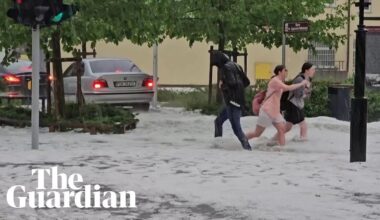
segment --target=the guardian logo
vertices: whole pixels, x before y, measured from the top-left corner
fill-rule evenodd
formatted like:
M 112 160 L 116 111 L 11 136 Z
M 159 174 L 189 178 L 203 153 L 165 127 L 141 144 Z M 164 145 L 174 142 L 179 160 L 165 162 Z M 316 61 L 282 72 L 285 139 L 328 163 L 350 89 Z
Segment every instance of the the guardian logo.
M 53 167 L 49 169 L 32 169 L 31 175 L 37 175 L 37 186 L 35 190 L 29 191 L 22 185 L 16 185 L 9 188 L 7 192 L 7 203 L 14 208 L 24 208 L 28 207 L 33 208 L 69 208 L 73 207 L 82 208 L 136 208 L 136 196 L 134 191 L 123 191 L 119 192 L 107 191 L 100 191 L 100 185 L 84 185 L 82 176 L 76 173 L 69 176 L 63 173 L 58 173 L 58 167 Z M 48 175 L 51 179 L 51 186 L 45 186 L 45 179 Z

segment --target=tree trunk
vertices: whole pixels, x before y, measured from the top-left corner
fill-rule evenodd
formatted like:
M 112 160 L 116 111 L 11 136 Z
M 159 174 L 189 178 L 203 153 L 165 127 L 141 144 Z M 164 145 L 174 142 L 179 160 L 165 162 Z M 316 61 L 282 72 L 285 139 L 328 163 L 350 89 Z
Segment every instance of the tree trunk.
M 235 47 L 233 47 L 232 58 L 233 58 L 233 62 L 236 62 L 237 64 L 238 53 L 239 55 L 237 48 Z
M 46 73 L 48 74 L 47 77 L 48 77 L 47 82 L 48 82 L 47 85 L 47 114 L 50 115 L 51 115 L 52 104 L 51 100 L 52 102 L 51 95 L 51 82 L 52 82 L 50 78 L 51 69 L 50 68 L 50 57 L 47 57 L 46 62 Z
M 87 56 L 86 42 L 82 42 L 82 58 L 86 58 Z
M 64 94 L 63 79 L 62 68 L 61 57 L 60 36 L 60 27 L 58 26 L 56 30 L 52 35 L 52 39 L 53 59 L 53 72 L 55 81 L 54 82 L 54 91 L 55 111 L 57 119 L 60 119 L 64 117 L 64 109 L 65 103 Z
M 222 21 L 220 21 L 218 22 L 219 30 L 219 37 L 220 35 L 218 46 L 218 50 L 222 52 L 224 51 L 225 47 L 225 39 L 224 34 L 225 36 L 224 30 L 224 26 Z M 219 104 L 223 103 L 222 102 L 222 95 L 221 91 L 219 87 L 220 78 L 221 78 L 219 69 L 218 69 L 216 89 L 216 102 Z
M 76 67 L 77 83 L 77 95 L 76 93 L 77 102 L 79 110 L 80 113 L 82 109 L 82 108 L 85 103 L 84 97 L 83 94 L 81 87 L 81 76 L 82 76 L 84 72 L 84 68 L 83 64 L 79 59 L 76 63 Z

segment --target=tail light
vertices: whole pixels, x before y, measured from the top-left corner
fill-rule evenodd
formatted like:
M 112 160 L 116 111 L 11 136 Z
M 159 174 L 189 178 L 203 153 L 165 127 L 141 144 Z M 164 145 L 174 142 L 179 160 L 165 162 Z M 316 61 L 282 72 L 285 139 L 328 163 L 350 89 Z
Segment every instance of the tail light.
M 14 91 L 10 91 L 6 93 L 8 97 L 13 97 L 21 95 L 20 94 L 20 92 Z
M 54 79 L 54 76 L 51 74 L 48 75 L 48 80 L 51 81 L 55 80 Z
M 97 79 L 93 81 L 93 88 L 96 89 L 107 88 L 108 86 L 107 81 L 103 79 Z
M 147 78 L 145 78 L 143 82 L 143 86 L 149 88 L 149 89 L 153 89 L 154 85 L 154 83 L 153 78 L 149 77 Z
M 7 74 L 3 76 L 4 79 L 7 83 L 12 84 L 17 84 L 21 83 L 21 79 L 18 77 L 12 74 Z

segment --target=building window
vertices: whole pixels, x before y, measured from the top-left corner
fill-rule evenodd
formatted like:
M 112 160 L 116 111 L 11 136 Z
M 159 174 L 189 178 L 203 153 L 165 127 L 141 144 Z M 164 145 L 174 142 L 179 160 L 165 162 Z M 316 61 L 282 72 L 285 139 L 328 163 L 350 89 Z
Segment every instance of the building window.
M 315 51 L 314 51 L 310 49 L 308 53 L 308 60 L 315 65 L 316 65 L 317 68 L 322 69 L 326 69 L 335 68 L 335 51 L 334 49 L 330 49 L 328 46 L 321 43 L 314 43 L 315 49 Z
M 326 2 L 325 5 L 327 7 L 336 7 L 336 0 L 329 0 L 329 2 Z
M 371 13 L 372 11 L 372 4 L 367 7 L 365 7 L 364 11 L 367 13 Z M 372 3 L 372 0 L 364 0 L 364 2 L 367 2 Z

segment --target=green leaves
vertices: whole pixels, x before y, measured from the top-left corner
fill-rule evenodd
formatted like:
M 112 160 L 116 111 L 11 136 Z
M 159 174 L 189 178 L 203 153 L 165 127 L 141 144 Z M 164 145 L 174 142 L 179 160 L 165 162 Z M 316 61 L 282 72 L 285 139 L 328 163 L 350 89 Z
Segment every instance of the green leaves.
M 347 5 L 341 5 L 334 8 L 326 8 L 325 4 L 331 0 L 106 0 L 67 0 L 64 4 L 75 4 L 79 10 L 75 16 L 61 24 L 62 32 L 62 44 L 65 51 L 74 51 L 75 46 L 87 41 L 94 45 L 100 40 L 117 44 L 125 39 L 140 45 L 146 43 L 150 46 L 157 42 L 162 42 L 166 37 L 173 38 L 186 38 L 190 45 L 199 41 L 211 42 L 231 49 L 232 47 L 242 48 L 251 43 L 259 43 L 268 48 L 281 46 L 282 40 L 283 21 L 295 21 L 309 19 L 311 24 L 310 32 L 291 35 L 287 35 L 287 44 L 296 51 L 311 47 L 314 40 L 335 47 L 345 40 L 345 33 L 337 34 L 336 29 L 343 28 L 348 20 L 346 16 Z M 31 43 L 31 31 L 26 27 L 16 24 L 10 19 L 6 17 L 5 13 L 11 6 L 11 0 L 0 1 L 0 8 L 4 13 L 0 13 L 0 50 L 9 51 L 19 46 Z M 48 49 L 51 33 L 57 27 L 43 28 L 41 41 L 44 48 Z
M 310 33 L 288 35 L 288 45 L 296 51 L 311 47 L 313 41 L 321 42 L 336 48 L 345 38 L 344 34 L 335 34 L 335 29 L 343 28 L 347 21 L 346 15 L 347 5 L 341 5 L 331 9 L 326 10 L 326 5 L 331 0 L 238 0 L 212 0 L 208 1 L 200 0 L 191 0 L 183 1 L 169 0 L 174 7 L 168 11 L 171 17 L 177 18 L 165 22 L 168 29 L 168 35 L 172 38 L 177 38 L 184 37 L 189 41 L 190 45 L 196 41 L 201 41 L 212 42 L 219 45 L 222 41 L 229 48 L 237 47 L 240 48 L 252 43 L 258 43 L 263 45 L 268 48 L 281 46 L 282 42 L 282 35 L 283 21 L 296 21 L 309 19 L 311 24 Z M 323 16 L 326 11 L 328 16 Z
M 168 5 L 164 4 L 160 4 L 160 1 L 144 0 L 79 0 L 74 1 L 65 1 L 64 4 L 75 4 L 79 10 L 76 15 L 61 24 L 62 34 L 61 42 L 64 50 L 69 52 L 73 52 L 75 47 L 83 42 L 91 42 L 93 47 L 98 40 L 103 40 L 117 44 L 125 39 L 128 39 L 137 44 L 142 44 L 147 43 L 151 46 L 155 41 L 160 42 L 164 39 L 165 33 L 165 28 L 163 28 L 163 16 L 166 16 L 166 8 Z M 31 31 L 29 28 L 16 24 L 10 19 L 6 17 L 6 10 L 11 7 L 12 1 L 5 0 L 0 2 L 0 10 L 4 12 L 0 14 L 0 50 L 7 51 L 11 51 L 21 45 L 27 44 L 31 45 Z M 50 27 L 41 30 L 41 39 L 42 47 L 46 49 L 50 48 L 51 33 L 58 27 Z M 11 59 L 10 55 L 6 60 Z

